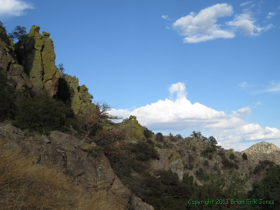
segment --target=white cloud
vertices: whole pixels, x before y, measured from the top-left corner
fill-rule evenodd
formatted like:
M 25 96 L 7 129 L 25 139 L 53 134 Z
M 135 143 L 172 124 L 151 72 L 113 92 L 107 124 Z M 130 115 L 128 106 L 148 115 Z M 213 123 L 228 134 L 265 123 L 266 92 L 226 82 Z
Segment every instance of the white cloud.
M 245 6 L 251 3 L 253 1 L 249 1 L 245 2 L 239 5 L 241 6 Z
M 168 15 L 162 15 L 161 17 L 166 20 L 168 19 Z
M 276 82 L 272 82 L 270 85 L 270 87 L 263 92 L 270 92 L 279 93 L 280 91 L 280 82 L 274 83 Z
M 217 4 L 202 10 L 197 14 L 193 12 L 186 16 L 180 18 L 173 23 L 173 27 L 184 37 L 185 35 L 184 42 L 189 43 L 196 43 L 215 39 L 220 38 L 232 38 L 236 35 L 229 30 L 221 29 L 221 26 L 217 24 L 217 19 L 221 17 L 225 17 L 233 15 L 233 7 L 225 3 L 223 4 Z
M 238 109 L 237 111 L 233 111 L 233 115 L 236 116 L 243 116 L 247 114 L 251 113 L 251 108 L 250 107 L 246 107 L 244 108 Z
M 18 0 L 0 0 L 0 16 L 20 16 L 24 14 L 24 10 L 29 9 L 33 9 L 33 7 L 32 5 L 22 1 Z
M 243 14 L 236 14 L 233 20 L 225 22 L 221 22 L 223 17 L 229 17 L 234 14 L 233 7 L 228 4 L 224 3 L 222 4 L 217 4 L 202 10 L 197 14 L 193 12 L 189 13 L 189 15 L 180 18 L 173 23 L 173 28 L 181 35 L 186 38 L 183 39 L 184 43 L 196 43 L 203 42 L 220 38 L 226 39 L 235 37 L 237 32 L 239 32 L 246 36 L 255 36 L 260 35 L 260 33 L 268 30 L 274 26 L 271 23 L 266 26 L 259 26 L 253 16 L 254 13 L 250 10 L 255 7 L 251 4 L 249 8 L 243 9 Z M 271 18 L 275 13 L 270 12 L 267 18 Z M 241 6 L 249 5 L 252 1 L 241 4 Z M 218 19 L 220 20 L 218 25 Z
M 240 15 L 236 15 L 233 21 L 230 21 L 226 23 L 228 25 L 236 28 L 236 30 L 241 32 L 242 33 L 247 36 L 255 36 L 260 34 L 260 33 L 263 29 L 255 24 L 255 20 L 251 17 L 251 14 L 238 14 Z
M 184 83 L 179 82 L 170 86 L 169 91 L 171 95 L 177 92 L 177 96 L 175 100 L 166 99 L 137 108 L 132 110 L 124 109 L 117 110 L 115 109 L 110 110 L 110 114 L 124 118 L 128 118 L 131 115 L 135 115 L 140 123 L 142 125 L 147 127 L 152 130 L 165 130 L 169 132 L 174 131 L 184 133 L 189 133 L 194 130 L 199 130 L 204 134 L 205 132 L 216 137 L 223 147 L 233 147 L 238 150 L 240 150 L 240 146 L 242 142 L 250 141 L 251 142 L 255 140 L 259 141 L 268 139 L 273 140 L 280 140 L 280 129 L 267 127 L 263 128 L 258 123 L 249 123 L 240 118 L 241 117 L 251 112 L 251 108 L 247 107 L 236 110 L 238 111 L 233 111 L 231 115 L 227 115 L 225 112 L 216 110 L 199 103 L 191 103 L 187 98 L 186 88 Z
M 269 12 L 266 18 L 269 19 L 270 19 L 277 13 Z
M 243 82 L 237 85 L 240 87 L 243 88 L 248 88 L 250 86 L 247 82 Z

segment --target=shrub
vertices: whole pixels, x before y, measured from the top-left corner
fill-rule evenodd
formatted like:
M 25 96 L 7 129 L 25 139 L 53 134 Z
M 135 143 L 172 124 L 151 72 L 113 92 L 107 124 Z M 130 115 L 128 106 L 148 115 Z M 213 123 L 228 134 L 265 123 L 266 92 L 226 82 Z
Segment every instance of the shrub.
M 14 88 L 13 87 L 6 84 L 7 83 L 7 79 L 1 72 L 0 74 L 0 115 L 0 121 L 2 121 L 6 119 L 13 119 L 15 115 L 16 109 L 15 101 L 16 97 L 15 98 L 16 93 Z
M 163 142 L 164 136 L 163 138 L 163 134 L 159 132 L 158 134 L 157 132 L 155 139 L 156 141 Z
M 243 153 L 242 158 L 243 160 L 247 160 L 247 157 L 246 153 Z
M 217 150 L 216 149 L 215 147 L 208 147 L 204 150 L 203 150 L 201 154 L 205 157 L 209 156 L 209 154 L 213 153 Z
M 235 163 L 233 163 L 226 158 L 227 157 L 222 157 L 222 161 L 223 167 L 231 169 L 232 168 L 236 168 L 236 167 Z
M 232 152 L 230 155 L 230 159 L 233 159 L 231 160 L 235 159 L 235 156 Z
M 146 127 L 142 127 L 144 128 L 144 135 L 147 139 L 151 138 L 154 133 Z
M 52 130 L 59 130 L 63 129 L 66 124 L 66 119 L 69 118 L 74 117 L 74 114 L 71 108 L 66 106 L 63 102 L 54 100 L 43 96 L 32 98 L 28 98 L 24 100 L 20 103 L 16 117 L 14 123 L 14 125 L 19 127 L 23 129 L 27 129 L 31 131 L 37 131 L 41 132 L 46 133 Z
M 192 186 L 193 184 L 193 176 L 192 176 L 187 173 L 185 173 L 183 177 L 183 183 L 185 183 Z
M 267 167 L 271 167 L 275 166 L 275 163 L 271 161 L 267 160 L 263 160 L 265 161 L 260 161 L 259 163 L 255 168 L 253 172 L 255 174 L 261 174 L 259 173 Z
M 135 144 L 130 144 L 129 149 L 130 147 L 130 151 L 135 155 L 136 160 L 143 161 L 147 161 L 151 159 L 159 159 L 159 155 L 157 151 L 154 148 L 154 147 L 149 144 L 148 144 L 144 142 L 139 142 Z

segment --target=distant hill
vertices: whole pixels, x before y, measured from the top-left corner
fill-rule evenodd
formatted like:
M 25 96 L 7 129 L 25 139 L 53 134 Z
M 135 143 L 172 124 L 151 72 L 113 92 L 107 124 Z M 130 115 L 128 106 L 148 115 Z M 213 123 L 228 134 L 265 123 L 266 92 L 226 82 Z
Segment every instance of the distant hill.
M 257 153 L 268 154 L 273 153 L 277 151 L 280 151 L 280 148 L 275 145 L 271 143 L 265 142 L 264 141 L 259 143 L 258 143 L 243 151 L 244 152 L 247 154 L 253 154 Z

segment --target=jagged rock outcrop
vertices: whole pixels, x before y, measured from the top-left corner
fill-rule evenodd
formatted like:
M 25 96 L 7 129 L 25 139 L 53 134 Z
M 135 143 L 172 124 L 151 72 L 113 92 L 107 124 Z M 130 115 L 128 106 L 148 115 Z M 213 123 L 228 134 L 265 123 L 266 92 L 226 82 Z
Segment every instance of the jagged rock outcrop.
M 42 36 L 40 33 L 40 27 L 33 25 L 28 34 L 27 40 L 23 44 L 23 46 L 19 46 L 24 48 L 22 62 L 25 68 L 25 70 L 29 76 L 33 86 L 31 89 L 32 93 L 35 95 L 41 94 L 45 92 L 50 96 L 54 96 L 57 93 L 59 78 L 63 76 L 55 66 L 55 55 L 53 42 L 50 37 L 50 33 L 44 32 Z
M 9 40 L 9 38 L 6 33 L 6 31 L 4 27 L 0 26 L 0 72 L 4 74 L 9 80 L 9 84 L 13 86 L 18 90 L 23 90 L 28 88 L 32 88 L 32 84 L 24 70 L 23 66 L 18 64 L 16 56 L 14 50 L 13 42 Z
M 78 185 L 84 189 L 86 193 L 92 196 L 99 196 L 104 202 L 104 206 L 97 209 L 110 209 L 123 210 L 127 209 L 144 210 L 142 209 L 152 210 L 153 207 L 145 203 L 139 198 L 132 194 L 122 183 L 116 175 L 111 167 L 110 163 L 102 151 L 99 150 L 94 143 L 90 144 L 82 141 L 70 135 L 57 131 L 52 131 L 49 136 L 35 134 L 37 135 L 25 135 L 23 131 L 10 125 L 0 124 L 0 138 L 5 141 L 4 147 L 18 152 L 22 151 L 26 152 L 34 158 L 34 163 L 46 165 L 49 167 L 55 167 L 59 168 L 77 185 Z
M 91 102 L 91 97 L 89 93 L 88 94 L 88 89 L 85 85 L 79 86 L 79 79 L 74 76 L 67 75 L 65 78 L 65 79 L 69 86 L 72 92 L 71 105 L 71 107 L 76 115 L 79 116 L 87 116 L 91 113 L 97 109 L 97 107 L 92 103 Z

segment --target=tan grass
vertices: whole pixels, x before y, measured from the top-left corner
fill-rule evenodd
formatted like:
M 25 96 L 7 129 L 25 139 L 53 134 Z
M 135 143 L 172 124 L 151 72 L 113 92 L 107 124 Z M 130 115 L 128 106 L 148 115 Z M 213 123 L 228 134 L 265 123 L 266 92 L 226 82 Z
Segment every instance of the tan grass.
M 91 197 L 80 188 L 72 184 L 71 182 L 62 172 L 55 168 L 50 169 L 42 165 L 34 164 L 31 158 L 27 157 L 27 155 L 22 153 L 18 153 L 14 151 L 5 149 L 3 146 L 4 144 L 2 139 L 0 139 L 0 210 L 5 209 L 75 209 L 108 209 L 106 203 L 106 197 L 95 196 Z

